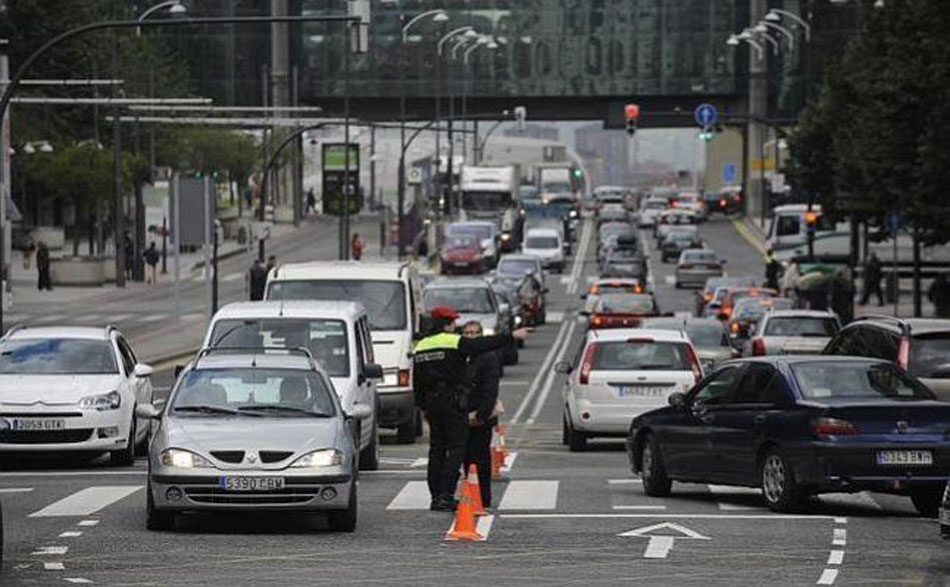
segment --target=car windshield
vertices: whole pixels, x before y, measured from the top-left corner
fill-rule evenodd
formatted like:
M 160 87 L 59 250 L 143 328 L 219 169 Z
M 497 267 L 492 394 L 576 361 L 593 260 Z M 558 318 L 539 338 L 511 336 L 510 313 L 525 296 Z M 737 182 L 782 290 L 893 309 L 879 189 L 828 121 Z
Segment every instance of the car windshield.
M 911 348 L 909 369 L 916 377 L 932 377 L 938 374 L 943 377 L 950 374 L 950 336 L 944 333 L 930 335 L 914 336 Z
M 797 363 L 791 366 L 803 395 L 807 399 L 874 398 L 914 399 L 923 400 L 933 398 L 932 392 L 902 372 L 896 365 L 884 363 L 850 362 L 829 361 Z
M 559 193 L 568 193 L 572 192 L 573 188 L 571 184 L 567 182 L 545 182 L 542 186 L 542 192 Z
M 447 228 L 447 234 L 452 236 L 459 235 L 470 235 L 482 240 L 492 238 L 492 227 L 489 225 L 473 224 L 457 224 L 451 225 Z
M 43 375 L 67 374 L 72 375 L 93 375 L 118 374 L 118 368 L 114 350 L 110 341 L 104 340 L 59 338 L 42 339 L 20 339 L 10 340 L 0 343 L 0 374 Z
M 406 312 L 406 295 L 404 283 L 397 281 L 351 280 L 309 280 L 272 282 L 268 288 L 266 300 L 345 300 L 359 302 L 366 309 L 372 330 L 402 330 L 406 328 L 407 319 Z
M 500 191 L 476 191 L 466 190 L 462 192 L 462 209 L 482 211 L 489 211 L 502 210 L 509 207 L 512 201 L 511 193 Z
M 500 274 L 515 275 L 520 276 L 529 273 L 534 273 L 537 269 L 537 265 L 536 261 L 529 259 L 502 259 L 497 266 L 496 273 Z
M 171 409 L 176 415 L 199 414 L 203 416 L 224 415 L 243 415 L 269 417 L 329 417 L 336 414 L 335 406 L 330 394 L 330 389 L 323 378 L 315 373 L 293 369 L 242 368 L 195 369 L 184 374 L 173 396 Z
M 476 237 L 467 235 L 457 235 L 453 236 L 447 237 L 444 244 L 446 250 L 463 250 L 478 249 L 480 245 Z
M 424 294 L 424 304 L 427 311 L 440 306 L 448 306 L 461 313 L 491 313 L 495 312 L 487 287 L 439 287 L 426 290 Z
M 663 210 L 667 208 L 668 204 L 666 200 L 648 200 L 643 205 L 644 209 L 651 210 Z
M 313 357 L 331 377 L 348 377 L 350 372 L 349 361 L 347 327 L 343 320 L 294 318 L 253 319 L 221 319 L 215 322 L 208 346 L 221 348 L 234 347 L 236 352 L 243 352 L 250 348 L 296 348 L 300 347 L 308 349 Z
M 598 342 L 594 355 L 592 369 L 596 370 L 619 371 L 642 370 L 690 370 L 685 344 L 676 342 L 642 342 L 633 340 L 631 341 L 620 341 Z
M 558 241 L 557 237 L 551 236 L 529 236 L 525 242 L 525 247 L 535 249 L 554 249 L 558 248 Z
M 622 313 L 645 314 L 652 313 L 654 308 L 652 296 L 647 295 L 627 294 L 607 294 L 601 296 L 597 311 L 605 313 Z
M 691 251 L 685 253 L 683 257 L 683 262 L 696 263 L 717 263 L 717 258 L 716 253 L 711 251 L 695 252 Z
M 523 208 L 526 218 L 533 219 L 555 219 L 559 221 L 563 220 L 563 216 L 560 211 L 556 208 L 549 207 L 539 202 L 532 202 L 524 205 Z
M 531 186 L 520 186 L 518 192 L 518 196 L 520 200 L 535 200 L 540 198 L 540 192 L 537 187 Z
M 685 331 L 687 336 L 695 347 L 732 347 L 727 333 L 721 324 L 715 324 L 698 321 L 688 322 L 661 318 L 644 321 L 641 325 L 642 328 L 651 329 Z
M 609 261 L 628 262 L 638 259 L 638 253 L 636 249 L 626 248 L 612 250 L 608 256 Z
M 764 335 L 781 336 L 824 337 L 833 337 L 838 330 L 837 323 L 833 318 L 811 317 L 776 317 L 769 318 L 765 328 Z

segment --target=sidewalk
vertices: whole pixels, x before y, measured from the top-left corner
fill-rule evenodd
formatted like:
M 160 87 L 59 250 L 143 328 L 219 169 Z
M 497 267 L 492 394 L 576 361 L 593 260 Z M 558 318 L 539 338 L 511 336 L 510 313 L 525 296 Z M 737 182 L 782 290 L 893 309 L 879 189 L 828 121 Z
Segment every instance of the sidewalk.
M 855 317 L 874 314 L 883 314 L 904 317 L 914 317 L 913 297 L 910 288 L 900 287 L 896 313 L 893 303 L 885 303 L 882 307 L 875 304 L 860 305 L 859 302 L 862 291 L 858 280 L 858 291 L 855 298 L 854 313 Z M 731 221 L 736 232 L 761 254 L 765 255 L 768 249 L 768 243 L 765 234 L 765 229 L 760 219 L 751 219 L 747 217 L 733 217 Z M 924 291 L 922 303 L 922 317 L 935 317 L 935 307 L 927 298 Z M 870 302 L 876 301 L 876 296 L 872 296 Z M 904 283 L 908 280 L 900 280 Z

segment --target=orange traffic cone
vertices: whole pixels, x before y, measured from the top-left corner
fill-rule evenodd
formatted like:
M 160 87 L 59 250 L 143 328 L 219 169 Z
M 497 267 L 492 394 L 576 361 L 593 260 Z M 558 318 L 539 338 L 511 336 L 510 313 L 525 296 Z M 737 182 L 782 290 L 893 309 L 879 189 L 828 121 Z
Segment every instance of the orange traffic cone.
M 468 477 L 462 492 L 468 491 L 471 499 L 474 515 L 479 516 L 487 515 L 484 505 L 481 498 L 481 494 L 476 465 L 472 464 L 469 469 Z
M 456 516 L 452 527 L 445 536 L 445 541 L 484 541 L 485 537 L 478 533 L 475 515 L 470 492 L 463 492 L 456 512 Z
M 491 449 L 492 471 L 492 480 L 499 480 L 503 477 L 501 469 L 504 467 L 508 454 L 508 450 L 505 443 L 505 428 L 501 425 L 496 426 L 497 442 L 492 445 Z

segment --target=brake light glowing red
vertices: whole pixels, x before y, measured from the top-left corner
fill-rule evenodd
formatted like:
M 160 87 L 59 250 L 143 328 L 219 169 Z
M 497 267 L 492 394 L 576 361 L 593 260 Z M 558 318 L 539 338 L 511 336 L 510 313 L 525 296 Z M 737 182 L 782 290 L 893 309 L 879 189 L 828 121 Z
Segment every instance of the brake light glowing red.
M 721 205 L 719 206 L 723 208 L 727 207 L 727 200 L 725 199 L 721 199 L 719 203 Z
M 853 436 L 858 434 L 858 429 L 850 422 L 841 419 L 825 417 L 821 417 L 813 420 L 813 431 L 818 436 L 827 436 L 831 437 L 840 436 Z
M 596 352 L 598 344 L 594 342 L 587 347 L 584 355 L 579 376 L 579 383 L 583 385 L 588 384 L 590 372 L 592 369 L 594 356 Z
M 897 359 L 897 363 L 902 369 L 907 370 L 909 365 L 910 343 L 910 337 L 902 336 L 900 343 Z
M 757 338 L 752 341 L 752 354 L 756 356 L 762 356 L 766 354 L 765 344 L 762 338 Z

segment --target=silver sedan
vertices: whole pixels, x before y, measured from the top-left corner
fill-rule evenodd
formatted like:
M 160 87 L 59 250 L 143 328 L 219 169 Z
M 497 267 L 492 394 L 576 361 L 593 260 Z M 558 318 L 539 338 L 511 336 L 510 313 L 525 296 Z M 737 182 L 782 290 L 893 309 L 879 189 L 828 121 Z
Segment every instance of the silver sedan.
M 723 266 L 726 261 L 718 258 L 714 251 L 707 249 L 687 249 L 680 254 L 675 273 L 675 284 L 676 288 L 689 287 L 703 287 L 708 278 L 720 277 L 723 275 Z
M 262 352 L 254 354 L 219 354 L 205 348 L 179 378 L 163 412 L 148 404 L 137 407 L 138 414 L 158 421 L 149 451 L 149 471 L 147 489 L 147 528 L 151 530 L 172 530 L 177 513 L 200 511 L 297 511 L 326 513 L 330 530 L 353 532 L 357 517 L 356 453 L 353 418 L 363 418 L 371 407 L 358 404 L 347 414 L 343 412 L 330 380 L 305 351 Z

